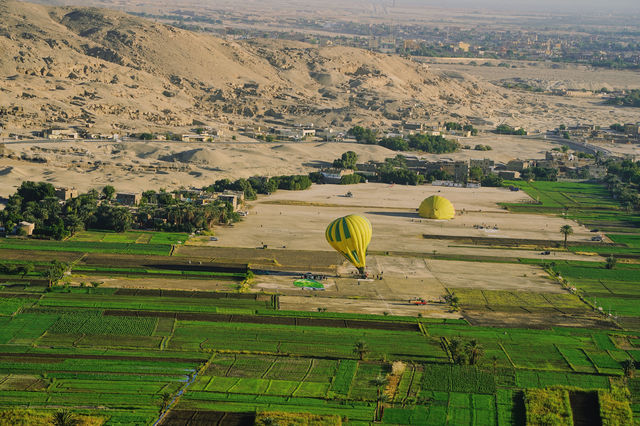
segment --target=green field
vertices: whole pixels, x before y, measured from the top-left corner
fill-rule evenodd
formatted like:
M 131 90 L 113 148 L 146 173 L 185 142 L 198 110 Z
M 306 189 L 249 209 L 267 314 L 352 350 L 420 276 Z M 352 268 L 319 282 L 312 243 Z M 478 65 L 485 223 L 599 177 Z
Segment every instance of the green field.
M 174 395 L 185 389 L 175 410 L 249 412 L 258 410 L 338 414 L 353 424 L 368 424 L 377 419 L 387 424 L 508 424 L 521 414 L 520 390 L 558 385 L 587 389 L 609 389 L 609 378 L 622 375 L 621 361 L 640 358 L 640 333 L 572 328 L 541 330 L 468 326 L 462 321 L 421 320 L 422 327 L 404 331 L 344 326 L 344 322 L 301 326 L 262 322 L 266 314 L 286 320 L 297 313 L 276 311 L 272 298 L 237 296 L 198 297 L 119 294 L 113 289 L 74 289 L 52 292 L 13 286 L 4 290 L 0 320 L 0 409 L 28 404 L 33 410 L 67 406 L 80 413 L 108 416 L 107 424 L 131 423 L 150 424 L 159 416 L 164 393 Z M 452 364 L 449 349 L 453 339 L 477 339 L 485 351 L 480 363 L 474 366 Z M 137 311 L 200 313 L 241 312 L 247 320 L 210 322 L 207 318 L 185 320 L 159 316 L 137 316 Z M 299 316 L 313 319 L 350 318 L 390 325 L 415 323 L 421 319 L 317 312 Z M 461 299 L 480 297 L 510 302 L 514 294 L 466 291 Z M 404 363 L 392 389 L 386 388 L 393 375 L 392 363 L 400 361 Z M 354 350 L 356 343 L 363 340 L 368 348 L 362 361 Z M 12 298 L 11 292 L 32 294 L 32 298 Z M 124 312 L 117 316 L 106 315 L 106 308 Z M 573 299 L 561 300 L 558 306 L 571 306 Z M 384 400 L 381 411 L 379 395 L 391 392 Z M 520 295 L 532 305 L 534 296 Z M 92 405 L 106 408 L 92 410 Z
M 33 263 L 37 270 L 0 287 L 0 410 L 20 406 L 50 413 L 66 406 L 75 413 L 102 416 L 108 424 L 153 424 L 171 400 L 169 416 L 177 412 L 205 416 L 207 412 L 248 413 L 271 411 L 340 416 L 344 424 L 435 425 L 520 425 L 536 406 L 534 395 L 543 397 L 550 387 L 587 391 L 608 397 L 624 374 L 623 363 L 640 360 L 639 264 L 621 260 L 612 270 L 597 262 L 519 260 L 523 263 L 539 263 L 567 288 L 558 293 L 450 288 L 467 320 L 279 310 L 279 296 L 265 293 L 218 293 L 203 291 L 149 290 L 58 286 L 51 289 L 30 285 L 48 262 L 11 254 L 19 260 L 0 259 L 4 265 Z M 123 256 L 104 257 L 83 253 L 170 254 L 171 246 L 187 239 L 185 234 L 130 232 L 120 234 L 88 231 L 62 242 L 13 239 L 0 240 L 13 248 L 80 252 L 73 273 L 142 277 L 241 280 L 248 275 L 240 268 L 219 269 L 182 259 Z M 592 212 L 619 213 L 614 203 L 605 203 L 606 191 L 598 185 L 535 183 L 527 190 L 538 191 L 546 213 L 582 214 Z M 524 328 L 476 325 L 469 312 L 508 317 L 517 315 L 560 316 L 564 327 L 537 329 L 523 321 Z M 612 248 L 629 252 L 640 247 L 638 235 L 613 232 L 611 239 L 627 246 Z M 631 409 L 640 417 L 640 383 L 629 379 Z M 456 355 L 459 347 L 480 347 L 477 364 Z M 572 318 L 591 320 L 595 328 L 582 328 Z
M 86 242 L 124 243 L 129 243 L 161 245 L 183 244 L 190 236 L 185 233 L 176 233 L 152 231 L 128 231 L 119 233 L 114 232 L 90 230 L 76 233 L 69 241 Z
M 16 238 L 0 238 L 0 249 L 31 250 L 96 253 L 114 253 L 148 255 L 169 255 L 173 245 L 183 243 L 189 238 L 188 234 L 144 231 L 129 231 L 121 233 L 98 231 L 82 231 L 65 241 L 43 240 Z
M 517 204 L 503 204 L 508 210 L 515 212 L 565 215 L 570 218 L 590 228 L 608 232 L 637 232 L 640 227 L 640 216 L 636 213 L 628 213 L 613 199 L 604 185 L 591 183 L 573 182 L 547 182 L 505 181 L 505 185 L 517 187 L 528 194 L 536 202 Z
M 640 265 L 619 263 L 612 269 L 607 269 L 602 263 L 584 262 L 558 262 L 554 267 L 555 271 L 561 275 L 569 284 L 579 289 L 584 298 L 595 306 L 600 307 L 606 312 L 611 311 L 612 315 L 622 317 L 624 321 L 632 317 L 640 318 L 640 304 L 637 303 L 640 298 L 640 288 L 638 284 L 640 280 Z M 627 324 L 636 328 L 635 322 Z
M 515 206 L 534 206 L 550 208 L 581 208 L 585 209 L 594 208 L 604 208 L 617 209 L 618 205 L 612 198 L 604 185 L 587 183 L 570 182 L 522 181 L 505 181 L 505 185 L 518 187 L 532 197 L 538 204 L 531 205 L 527 204 L 519 204 Z

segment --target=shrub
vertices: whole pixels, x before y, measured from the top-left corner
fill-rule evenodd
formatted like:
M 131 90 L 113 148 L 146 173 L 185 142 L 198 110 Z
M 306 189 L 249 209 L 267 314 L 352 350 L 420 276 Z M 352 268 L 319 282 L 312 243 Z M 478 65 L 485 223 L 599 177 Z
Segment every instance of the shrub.
M 611 391 L 606 391 L 602 390 L 598 392 L 599 403 L 600 407 L 600 413 L 603 426 L 626 425 L 633 424 L 633 413 L 629 404 L 630 396 L 628 389 L 621 387 L 614 386 Z
M 345 175 L 341 177 L 340 184 L 346 185 L 351 184 L 356 184 L 360 183 L 364 181 L 364 178 L 360 175 L 356 174 L 353 174 L 349 175 Z
M 323 415 L 307 413 L 272 412 L 261 412 L 256 415 L 255 424 L 257 426 L 272 426 L 276 425 L 281 426 L 341 426 L 343 421 L 339 415 Z
M 527 389 L 525 392 L 526 424 L 537 425 L 573 426 L 573 421 L 568 390 L 557 387 L 540 389 Z

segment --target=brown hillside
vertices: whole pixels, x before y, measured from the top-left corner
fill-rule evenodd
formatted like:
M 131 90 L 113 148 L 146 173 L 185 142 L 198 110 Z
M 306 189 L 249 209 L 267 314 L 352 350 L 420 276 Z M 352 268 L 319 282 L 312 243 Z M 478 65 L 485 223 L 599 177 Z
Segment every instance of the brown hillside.
M 254 123 L 268 118 L 294 122 L 312 122 L 319 126 L 355 123 L 378 124 L 395 120 L 418 118 L 444 119 L 452 112 L 460 116 L 491 116 L 491 111 L 505 109 L 508 105 L 492 86 L 462 78 L 449 78 L 430 71 L 427 67 L 396 56 L 381 55 L 358 49 L 339 47 L 319 48 L 300 43 L 258 40 L 230 42 L 199 33 L 194 33 L 109 10 L 89 8 L 51 8 L 27 3 L 0 0 L 0 81 L 0 107 L 9 108 L 0 117 L 0 123 L 7 127 L 37 128 L 54 125 L 91 126 L 99 130 L 117 129 L 156 130 L 191 126 L 194 121 L 214 124 L 228 121 Z

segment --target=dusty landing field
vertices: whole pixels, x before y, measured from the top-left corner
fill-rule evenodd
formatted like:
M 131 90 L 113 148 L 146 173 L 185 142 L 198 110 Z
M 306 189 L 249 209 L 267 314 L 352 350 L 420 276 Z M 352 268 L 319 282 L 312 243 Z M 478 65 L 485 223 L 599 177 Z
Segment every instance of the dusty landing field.
M 547 274 L 540 268 L 527 265 L 508 264 L 500 265 L 500 273 L 498 277 L 495 272 L 496 264 L 492 263 L 433 260 L 385 256 L 369 256 L 368 270 L 375 278 L 361 281 L 353 276 L 354 269 L 348 265 L 338 268 L 338 277 L 330 277 L 324 282 L 326 290 L 320 291 L 299 289 L 293 286 L 294 276 L 257 276 L 254 291 L 277 291 L 282 294 L 280 302 L 281 309 L 302 310 L 314 311 L 320 308 L 340 312 L 358 312 L 382 314 L 387 312 L 393 315 L 417 315 L 456 318 L 459 314 L 448 312 L 447 306 L 442 303 L 442 297 L 446 292 L 446 288 L 479 288 L 493 290 L 523 290 L 553 293 L 565 292 L 558 284 L 548 278 Z M 427 305 L 413 305 L 408 301 L 415 298 L 421 298 L 427 301 Z
M 257 247 L 266 244 L 271 248 L 281 248 L 305 250 L 330 250 L 324 236 L 325 228 L 330 221 L 338 217 L 352 213 L 366 216 L 371 221 L 374 231 L 370 251 L 399 251 L 423 253 L 458 253 L 494 256 L 539 256 L 538 252 L 519 250 L 505 250 L 449 247 L 450 242 L 423 239 L 422 234 L 449 236 L 469 236 L 561 240 L 560 227 L 569 223 L 574 229 L 573 241 L 589 241 L 592 235 L 587 229 L 574 222 L 553 216 L 508 213 L 497 206 L 496 202 L 517 202 L 529 197 L 522 192 L 514 192 L 501 188 L 486 188 L 474 189 L 427 186 L 403 186 L 371 183 L 350 186 L 328 185 L 314 185 L 310 190 L 298 192 L 279 191 L 273 195 L 251 203 L 248 216 L 231 228 L 216 228 L 219 241 L 205 243 L 212 246 L 241 247 Z M 450 221 L 425 220 L 418 217 L 416 209 L 421 201 L 431 195 L 440 195 L 450 199 L 456 208 L 458 216 Z M 577 255 L 561 253 L 555 257 L 572 258 Z M 345 197 L 346 191 L 351 191 L 354 197 Z M 486 229 L 475 229 L 474 225 L 483 225 Z
M 404 258 L 380 256 L 371 256 L 369 269 L 374 274 L 383 272 L 382 276 L 391 275 L 398 286 L 402 286 L 402 279 L 418 279 L 428 288 L 437 283 L 444 288 L 478 288 L 488 290 L 501 290 L 516 291 L 521 290 L 556 293 L 565 291 L 555 282 L 551 280 L 546 272 L 537 266 L 513 264 L 499 264 L 491 263 Z M 496 274 L 498 267 L 500 272 Z

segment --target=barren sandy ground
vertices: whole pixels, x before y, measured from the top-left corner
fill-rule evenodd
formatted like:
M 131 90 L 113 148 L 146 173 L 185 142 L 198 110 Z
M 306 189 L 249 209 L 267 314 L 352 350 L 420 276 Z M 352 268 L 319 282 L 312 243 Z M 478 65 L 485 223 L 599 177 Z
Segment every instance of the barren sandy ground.
M 351 150 L 358 154 L 360 162 L 379 161 L 395 156 L 399 153 L 377 146 L 352 143 L 318 142 L 265 143 L 253 142 L 244 143 L 234 142 L 194 143 L 171 142 L 61 142 L 33 142 L 7 143 L 5 147 L 19 157 L 44 159 L 47 163 L 41 163 L 0 157 L 0 196 L 9 196 L 25 180 L 47 181 L 57 186 L 77 187 L 81 192 L 113 184 L 120 191 L 132 191 L 186 188 L 206 186 L 222 178 L 234 179 L 259 175 L 270 176 L 312 172 L 329 165 L 344 152 Z M 461 139 L 461 144 L 473 146 L 477 144 L 490 145 L 493 151 L 462 150 L 455 153 L 441 155 L 417 153 L 415 155 L 432 160 L 440 158 L 450 158 L 458 160 L 490 158 L 498 162 L 506 162 L 515 158 L 544 158 L 544 152 L 560 144 L 549 141 L 524 139 L 510 136 L 491 135 Z
M 476 189 L 439 187 L 427 185 L 418 187 L 371 183 L 348 186 L 330 185 L 314 185 L 310 190 L 298 192 L 281 191 L 252 203 L 247 218 L 231 227 L 215 228 L 219 241 L 206 243 L 213 246 L 244 247 L 257 247 L 266 244 L 271 248 L 330 250 L 324 236 L 326 226 L 332 219 L 349 214 L 362 214 L 371 221 L 374 232 L 369 249 L 375 251 L 399 251 L 423 253 L 431 253 L 434 249 L 441 253 L 459 253 L 463 252 L 493 256 L 519 256 L 534 257 L 539 256 L 538 252 L 531 251 L 464 248 L 448 247 L 450 243 L 424 239 L 423 234 L 450 236 L 469 236 L 561 240 L 560 227 L 569 223 L 574 229 L 574 234 L 571 238 L 576 241 L 589 241 L 592 235 L 588 230 L 574 222 L 553 216 L 509 213 L 497 206 L 496 202 L 518 202 L 529 197 L 522 192 L 512 192 L 504 188 L 484 188 Z M 441 195 L 451 200 L 457 210 L 457 217 L 450 221 L 444 221 L 421 219 L 415 211 L 422 200 L 431 195 Z M 475 229 L 473 225 L 488 225 L 491 229 Z M 346 191 L 351 191 L 354 197 L 345 197 Z M 572 259 L 578 255 L 568 254 Z M 556 257 L 565 257 L 559 253 Z
M 352 150 L 357 153 L 361 161 L 380 160 L 397 155 L 388 149 L 376 146 L 351 143 L 326 143 L 322 142 L 300 143 L 211 143 L 197 144 L 178 142 L 130 142 L 126 143 L 106 142 L 27 142 L 16 144 L 7 144 L 6 147 L 17 155 L 46 159 L 47 163 L 37 163 L 0 157 L 0 196 L 12 195 L 23 180 L 36 180 L 49 182 L 57 186 L 77 187 L 81 192 L 94 188 L 101 189 L 105 184 L 114 185 L 118 191 L 133 191 L 186 188 L 207 186 L 222 178 L 234 179 L 253 176 L 271 176 L 287 174 L 306 173 L 328 165 L 345 151 Z

